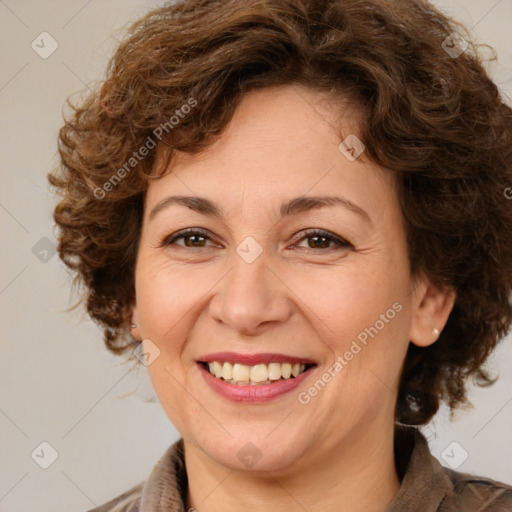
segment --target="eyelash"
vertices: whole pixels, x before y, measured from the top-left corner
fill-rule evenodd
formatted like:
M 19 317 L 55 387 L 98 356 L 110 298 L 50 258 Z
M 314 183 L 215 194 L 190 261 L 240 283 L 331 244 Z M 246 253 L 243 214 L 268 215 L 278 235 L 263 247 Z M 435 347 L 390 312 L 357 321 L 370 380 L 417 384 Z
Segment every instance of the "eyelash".
M 300 241 L 318 236 L 324 238 L 329 242 L 333 242 L 340 248 L 353 248 L 353 245 L 349 242 L 327 231 L 319 229 L 314 229 L 313 230 L 301 232 L 303 237 L 298 240 Z M 186 238 L 197 235 L 205 238 L 211 240 L 206 231 L 195 228 L 188 228 L 167 237 L 161 242 L 160 247 L 166 247 L 174 244 L 178 240 L 182 238 Z M 326 250 L 333 249 L 333 247 L 329 247 L 325 248 L 316 248 L 318 250 Z M 315 250 L 315 248 L 308 248 L 310 250 Z M 190 247 L 193 248 L 203 248 L 201 247 Z

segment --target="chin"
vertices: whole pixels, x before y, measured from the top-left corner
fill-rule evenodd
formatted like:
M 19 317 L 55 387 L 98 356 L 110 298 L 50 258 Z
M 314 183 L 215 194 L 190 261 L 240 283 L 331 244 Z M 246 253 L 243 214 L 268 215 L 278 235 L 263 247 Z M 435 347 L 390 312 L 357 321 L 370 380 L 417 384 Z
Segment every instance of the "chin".
M 238 471 L 242 470 L 255 472 L 262 471 L 279 471 L 294 465 L 303 455 L 303 448 L 299 451 L 297 447 L 304 447 L 304 439 L 299 443 L 295 441 L 293 436 L 273 434 L 255 432 L 253 435 L 247 428 L 238 434 L 232 433 L 233 437 L 224 434 L 218 438 L 209 437 L 195 444 L 215 462 L 225 467 Z

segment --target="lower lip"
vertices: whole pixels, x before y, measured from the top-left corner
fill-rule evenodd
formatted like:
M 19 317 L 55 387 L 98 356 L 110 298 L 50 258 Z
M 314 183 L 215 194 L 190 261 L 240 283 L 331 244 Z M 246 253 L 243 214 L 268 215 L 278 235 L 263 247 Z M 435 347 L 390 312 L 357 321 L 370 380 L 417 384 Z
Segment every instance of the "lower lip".
M 197 363 L 201 373 L 206 381 L 212 389 L 222 396 L 230 400 L 237 402 L 267 402 L 288 393 L 298 387 L 303 381 L 307 379 L 315 367 L 310 368 L 297 377 L 278 381 L 270 384 L 254 385 L 242 385 L 230 384 L 220 379 L 213 376 L 201 363 Z

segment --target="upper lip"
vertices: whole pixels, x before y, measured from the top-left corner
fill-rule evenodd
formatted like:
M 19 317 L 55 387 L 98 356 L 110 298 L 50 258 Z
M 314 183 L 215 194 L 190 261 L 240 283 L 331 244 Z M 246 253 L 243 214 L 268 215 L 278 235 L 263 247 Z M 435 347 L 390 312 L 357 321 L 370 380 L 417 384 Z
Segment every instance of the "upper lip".
M 244 364 L 250 366 L 261 364 L 266 364 L 274 362 L 283 363 L 293 363 L 318 364 L 313 360 L 308 358 L 291 356 L 286 354 L 272 353 L 246 354 L 231 352 L 220 352 L 216 353 L 212 353 L 198 358 L 197 361 L 202 362 L 212 362 L 214 361 Z

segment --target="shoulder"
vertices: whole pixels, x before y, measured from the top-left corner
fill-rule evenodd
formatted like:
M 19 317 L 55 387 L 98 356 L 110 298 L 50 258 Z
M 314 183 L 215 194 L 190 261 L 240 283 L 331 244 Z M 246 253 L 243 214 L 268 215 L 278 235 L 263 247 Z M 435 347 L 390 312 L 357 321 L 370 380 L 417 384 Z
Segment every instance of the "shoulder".
M 402 426 L 396 430 L 395 459 L 398 474 L 401 480 L 401 487 L 387 512 L 417 511 L 442 512 L 512 512 L 512 486 L 489 478 L 456 471 L 442 465 L 438 459 L 432 454 L 427 440 L 417 428 Z
M 473 512 L 508 512 L 512 511 L 512 486 L 492 479 L 455 471 L 444 467 L 444 471 L 452 483 L 454 493 L 453 500 L 458 510 Z
M 87 512 L 139 512 L 141 498 L 143 487 L 145 482 L 141 482 L 104 504 L 96 508 L 88 510 Z

